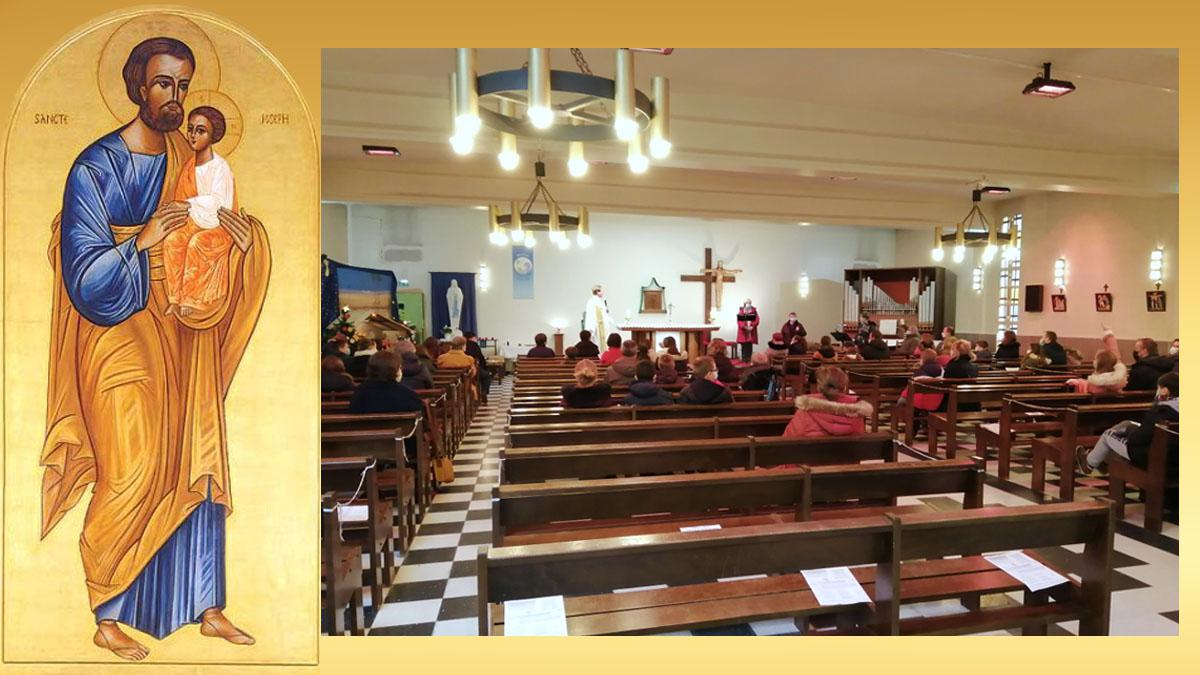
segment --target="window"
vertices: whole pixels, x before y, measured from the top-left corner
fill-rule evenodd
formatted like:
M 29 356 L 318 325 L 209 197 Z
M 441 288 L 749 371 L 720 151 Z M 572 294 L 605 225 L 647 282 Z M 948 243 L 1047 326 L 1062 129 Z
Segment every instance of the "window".
M 1018 325 L 1020 306 L 1020 277 L 1022 222 L 1022 214 L 1016 214 L 1011 217 L 1005 217 L 1001 220 L 1000 229 L 1001 239 L 1011 236 L 1012 228 L 1016 228 L 1016 246 L 1006 250 L 1007 255 L 1001 258 L 999 284 L 997 343 L 1001 341 L 1006 330 L 1018 331 Z

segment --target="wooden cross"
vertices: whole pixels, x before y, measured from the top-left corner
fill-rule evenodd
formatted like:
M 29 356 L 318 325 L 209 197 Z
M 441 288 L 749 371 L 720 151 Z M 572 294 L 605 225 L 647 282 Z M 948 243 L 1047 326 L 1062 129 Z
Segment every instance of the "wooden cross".
M 704 263 L 704 269 L 701 270 L 701 274 L 691 275 L 681 275 L 681 282 L 701 282 L 705 285 L 703 322 L 708 323 L 711 319 L 714 295 L 713 290 L 715 285 L 719 292 L 724 282 L 735 282 L 737 278 L 730 273 L 738 273 L 743 270 L 727 270 L 721 264 L 714 268 L 712 262 L 712 248 L 705 248 Z

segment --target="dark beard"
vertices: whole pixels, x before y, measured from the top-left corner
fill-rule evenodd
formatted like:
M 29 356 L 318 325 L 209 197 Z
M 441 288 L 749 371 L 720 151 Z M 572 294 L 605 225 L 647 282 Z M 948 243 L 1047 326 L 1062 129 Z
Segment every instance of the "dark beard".
M 139 111 L 139 118 L 148 126 L 158 132 L 167 132 L 179 129 L 183 121 L 183 108 L 181 104 L 172 101 L 160 106 L 156 111 L 144 102 Z

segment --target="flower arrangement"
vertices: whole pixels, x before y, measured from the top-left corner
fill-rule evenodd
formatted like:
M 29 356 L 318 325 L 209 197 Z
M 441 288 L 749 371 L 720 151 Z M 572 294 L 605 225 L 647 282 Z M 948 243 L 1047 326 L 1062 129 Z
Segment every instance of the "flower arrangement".
M 334 338 L 339 335 L 345 337 L 347 341 L 352 342 L 356 335 L 356 329 L 350 318 L 351 307 L 347 306 L 343 306 L 338 317 L 325 328 L 324 335 L 326 341 Z

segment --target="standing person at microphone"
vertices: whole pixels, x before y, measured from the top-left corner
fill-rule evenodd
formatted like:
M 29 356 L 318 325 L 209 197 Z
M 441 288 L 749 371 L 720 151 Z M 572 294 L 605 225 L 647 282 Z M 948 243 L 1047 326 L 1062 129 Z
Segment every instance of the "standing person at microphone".
M 740 348 L 740 354 L 742 362 L 749 362 L 758 339 L 757 330 L 760 321 L 757 309 L 753 306 L 751 299 L 747 298 L 739 309 L 737 319 L 738 325 L 737 342 Z

